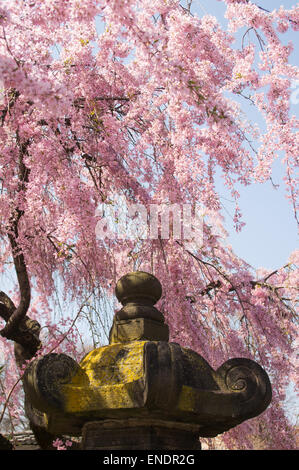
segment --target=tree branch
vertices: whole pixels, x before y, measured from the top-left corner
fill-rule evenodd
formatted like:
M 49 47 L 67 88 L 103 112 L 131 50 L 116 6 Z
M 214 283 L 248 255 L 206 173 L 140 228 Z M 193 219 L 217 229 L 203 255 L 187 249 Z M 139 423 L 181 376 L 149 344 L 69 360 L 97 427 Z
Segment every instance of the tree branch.
M 20 331 L 19 327 L 27 312 L 30 304 L 31 296 L 31 289 L 26 265 L 23 253 L 18 244 L 18 238 L 19 234 L 18 229 L 20 219 L 24 212 L 17 207 L 10 218 L 8 230 L 8 236 L 11 247 L 13 260 L 15 268 L 20 291 L 20 300 L 19 305 L 12 310 L 13 306 L 13 303 L 8 301 L 8 297 L 5 298 L 6 304 L 4 303 L 1 308 L 3 318 L 9 314 L 6 325 L 0 332 L 1 336 L 19 342 L 19 335 Z M 27 148 L 29 144 L 29 140 L 21 142 L 17 131 L 17 142 L 19 149 L 18 174 L 19 181 L 18 190 L 18 194 L 26 189 L 26 183 L 28 182 L 29 170 L 25 165 L 23 159 L 24 156 L 27 152 Z M 4 310 L 3 305 L 9 306 L 9 310 L 3 315 Z M 2 294 L 2 299 L 4 298 Z

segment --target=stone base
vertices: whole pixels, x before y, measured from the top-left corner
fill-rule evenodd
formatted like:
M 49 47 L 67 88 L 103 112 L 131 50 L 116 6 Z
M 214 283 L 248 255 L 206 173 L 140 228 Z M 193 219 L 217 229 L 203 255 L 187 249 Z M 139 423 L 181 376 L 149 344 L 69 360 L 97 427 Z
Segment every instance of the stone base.
M 126 420 L 109 420 L 89 422 L 84 425 L 82 432 L 82 449 L 85 450 L 201 450 L 201 445 L 198 436 L 198 428 L 183 423 L 169 422 L 159 420 L 135 419 L 128 419 Z

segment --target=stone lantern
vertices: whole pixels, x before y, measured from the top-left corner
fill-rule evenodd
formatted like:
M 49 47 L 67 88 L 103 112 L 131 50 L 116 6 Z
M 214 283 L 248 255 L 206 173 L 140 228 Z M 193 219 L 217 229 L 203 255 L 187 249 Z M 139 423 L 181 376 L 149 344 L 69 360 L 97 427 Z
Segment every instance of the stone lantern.
M 127 450 L 141 449 L 200 450 L 200 437 L 214 437 L 263 412 L 271 402 L 271 386 L 267 373 L 254 361 L 243 358 L 232 358 L 215 371 L 204 358 L 192 350 L 169 341 L 169 330 L 161 312 L 154 307 L 162 293 L 161 283 L 154 276 L 146 272 L 136 271 L 123 276 L 116 285 L 116 296 L 124 307 L 115 314 L 108 345 L 98 348 L 87 354 L 79 364 L 65 354 L 50 354 L 34 361 L 28 368 L 24 377 L 24 387 L 28 414 L 40 422 L 46 431 L 54 435 L 82 435 L 82 449 Z

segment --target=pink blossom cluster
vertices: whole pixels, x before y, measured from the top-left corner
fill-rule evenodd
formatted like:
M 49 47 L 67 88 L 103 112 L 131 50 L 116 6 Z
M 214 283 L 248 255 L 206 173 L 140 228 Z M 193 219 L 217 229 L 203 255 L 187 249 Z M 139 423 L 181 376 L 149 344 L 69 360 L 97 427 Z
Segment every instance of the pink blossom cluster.
M 65 442 L 58 438 L 57 439 L 53 441 L 53 447 L 54 447 L 58 450 L 68 450 L 67 448 L 72 446 L 72 441 L 68 440 L 65 440 Z

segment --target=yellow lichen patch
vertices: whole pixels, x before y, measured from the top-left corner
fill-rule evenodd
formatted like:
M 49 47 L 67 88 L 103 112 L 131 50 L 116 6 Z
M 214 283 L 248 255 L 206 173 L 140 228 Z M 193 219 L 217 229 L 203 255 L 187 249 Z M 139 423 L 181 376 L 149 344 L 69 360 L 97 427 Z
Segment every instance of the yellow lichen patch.
M 85 371 L 89 379 L 91 388 L 92 387 L 132 382 L 137 380 L 143 376 L 143 352 L 145 341 L 136 341 L 136 342 L 128 344 L 117 343 L 96 349 L 87 355 L 80 364 L 81 368 Z
M 80 363 L 81 371 L 75 375 L 70 383 L 63 386 L 62 391 L 64 398 L 64 411 L 68 413 L 84 413 L 93 412 L 110 409 L 133 408 L 143 406 L 143 358 L 145 341 L 138 341 L 128 344 L 117 343 L 94 350 L 86 356 Z
M 75 387 L 67 384 L 63 388 L 63 393 L 65 398 L 64 407 L 64 412 L 69 413 L 81 413 L 100 412 L 106 410 L 135 408 L 143 406 L 143 384 L 141 380 L 133 383 L 123 384 L 116 384 L 112 386 L 86 387 Z

